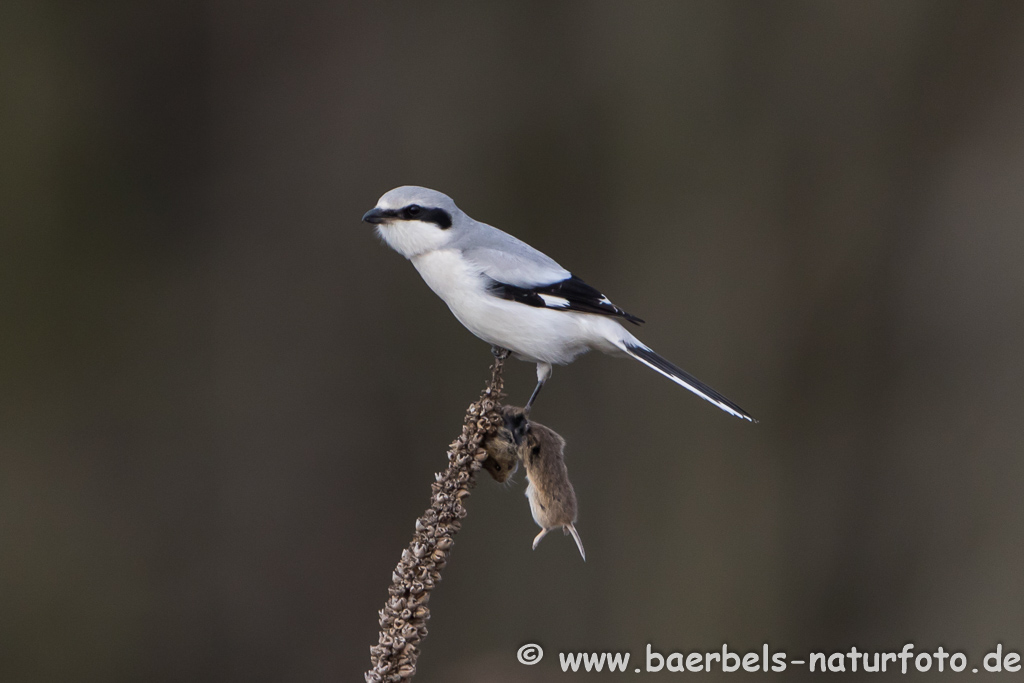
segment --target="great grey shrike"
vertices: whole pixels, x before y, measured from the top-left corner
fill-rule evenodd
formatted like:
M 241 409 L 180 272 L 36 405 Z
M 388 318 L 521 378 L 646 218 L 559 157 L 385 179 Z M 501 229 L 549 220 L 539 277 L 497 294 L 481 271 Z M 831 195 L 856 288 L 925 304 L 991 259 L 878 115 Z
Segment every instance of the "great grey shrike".
M 447 195 L 423 187 L 402 186 L 385 193 L 374 208 L 363 215 L 363 221 L 376 225 L 377 232 L 390 247 L 411 261 L 428 286 L 446 303 L 457 319 L 476 336 L 494 346 L 510 350 L 515 357 L 537 364 L 537 384 L 526 406 L 527 413 L 552 371 L 552 364 L 566 364 L 591 349 L 618 356 L 630 356 L 733 415 L 753 422 L 753 418 L 736 404 L 649 349 L 620 324 L 621 319 L 637 325 L 644 321 L 615 306 L 609 299 L 544 254 L 511 235 L 467 216 Z

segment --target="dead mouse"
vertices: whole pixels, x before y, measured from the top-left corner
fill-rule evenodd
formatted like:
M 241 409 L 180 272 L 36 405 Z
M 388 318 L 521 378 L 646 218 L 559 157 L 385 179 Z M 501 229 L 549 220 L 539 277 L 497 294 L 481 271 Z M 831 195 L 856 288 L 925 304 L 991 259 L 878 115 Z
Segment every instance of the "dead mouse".
M 542 424 L 526 420 L 523 408 L 504 406 L 502 410 L 504 419 L 502 427 L 491 437 L 487 449 L 490 456 L 483 466 L 492 460 L 506 470 L 509 453 L 515 452 L 524 465 L 529 483 L 526 492 L 534 520 L 542 529 L 533 542 L 534 549 L 548 532 L 562 527 L 564 533 L 572 535 L 584 560 L 586 559 L 584 547 L 574 525 L 577 518 L 577 499 L 564 462 L 565 441 L 560 435 Z M 489 469 L 496 480 L 497 475 Z

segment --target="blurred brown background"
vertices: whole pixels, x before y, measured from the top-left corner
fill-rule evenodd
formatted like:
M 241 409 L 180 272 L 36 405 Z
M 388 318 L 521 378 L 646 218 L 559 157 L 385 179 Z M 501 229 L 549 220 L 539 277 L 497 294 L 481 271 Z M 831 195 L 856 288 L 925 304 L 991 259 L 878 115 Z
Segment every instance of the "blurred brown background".
M 1020 504 L 1024 304 L 1024 6 L 1016 2 L 650 2 L 408 3 L 282 2 L 66 3 L 7 0 L 0 8 L 0 681 L 361 681 L 390 574 L 467 406 L 486 380 L 489 348 L 464 330 L 403 259 L 383 246 L 359 217 L 394 185 L 421 184 L 450 193 L 465 211 L 533 243 L 648 322 L 641 338 L 758 416 L 756 427 L 727 416 L 636 363 L 592 355 L 554 373 L 534 416 L 566 436 L 588 562 L 559 534 L 530 551 L 534 528 L 522 488 L 481 480 L 439 590 L 417 682 L 558 679 L 557 651 L 602 649 L 642 651 L 753 650 L 765 642 L 795 658 L 811 650 L 965 650 L 974 666 L 997 643 L 1024 651 L 1024 507 Z M 533 385 L 533 366 L 514 362 L 507 377 L 512 399 L 522 404 Z M 532 669 L 515 663 L 518 646 L 541 642 L 549 656 Z

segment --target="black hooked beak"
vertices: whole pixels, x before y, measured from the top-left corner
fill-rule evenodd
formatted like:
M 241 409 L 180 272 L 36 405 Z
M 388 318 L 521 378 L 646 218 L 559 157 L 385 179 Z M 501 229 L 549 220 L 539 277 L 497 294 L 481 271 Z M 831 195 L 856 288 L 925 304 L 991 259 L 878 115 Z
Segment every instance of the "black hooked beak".
M 387 210 L 378 208 L 374 208 L 364 214 L 362 218 L 362 221 L 373 224 L 379 224 L 387 221 L 388 219 L 397 217 L 397 213 L 393 210 Z

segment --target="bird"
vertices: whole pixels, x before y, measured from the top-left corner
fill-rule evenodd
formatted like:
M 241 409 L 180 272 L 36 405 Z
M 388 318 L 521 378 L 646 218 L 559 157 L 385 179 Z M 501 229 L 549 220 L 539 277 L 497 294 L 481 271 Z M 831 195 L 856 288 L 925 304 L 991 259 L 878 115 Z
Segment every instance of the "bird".
M 620 321 L 638 325 L 644 321 L 613 304 L 610 299 L 543 253 L 511 235 L 465 214 L 448 195 L 423 187 L 402 185 L 383 194 L 375 207 L 364 214 L 362 221 L 374 225 L 383 242 L 410 261 L 426 283 L 448 306 L 452 313 L 471 333 L 495 347 L 509 350 L 516 358 L 536 364 L 537 383 L 525 407 L 527 416 L 555 365 L 565 365 L 592 349 L 614 356 L 628 355 L 730 414 L 748 421 L 756 421 L 734 402 L 653 351 L 627 330 Z

